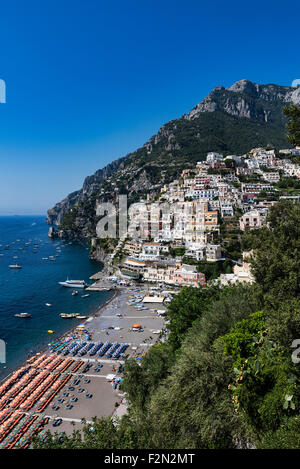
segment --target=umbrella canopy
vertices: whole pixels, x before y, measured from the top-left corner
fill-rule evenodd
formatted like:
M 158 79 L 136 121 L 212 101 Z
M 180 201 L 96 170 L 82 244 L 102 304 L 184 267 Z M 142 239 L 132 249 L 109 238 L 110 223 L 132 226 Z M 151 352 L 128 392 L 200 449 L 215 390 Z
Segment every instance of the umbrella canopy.
M 142 326 L 139 324 L 133 324 L 133 326 L 131 327 L 135 328 L 139 328 Z

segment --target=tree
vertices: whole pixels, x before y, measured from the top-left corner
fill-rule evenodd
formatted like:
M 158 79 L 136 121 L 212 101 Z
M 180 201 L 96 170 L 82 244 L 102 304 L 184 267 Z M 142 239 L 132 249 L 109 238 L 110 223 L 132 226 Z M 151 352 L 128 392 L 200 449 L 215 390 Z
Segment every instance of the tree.
M 283 110 L 284 114 L 289 120 L 286 126 L 287 132 L 288 130 L 287 138 L 289 142 L 295 146 L 299 146 L 300 144 L 300 107 L 293 104 L 290 107 L 286 106 Z
M 235 447 L 234 439 L 246 440 L 247 436 L 243 421 L 243 416 L 235 413 L 232 401 L 232 393 L 227 388 L 233 378 L 233 357 L 224 354 L 221 344 L 215 341 L 221 335 L 226 334 L 237 320 L 245 319 L 255 311 L 256 301 L 254 299 L 252 287 L 237 286 L 225 289 L 219 299 L 212 301 L 202 309 L 202 313 L 186 333 L 177 357 L 175 364 L 166 380 L 158 387 L 151 400 L 147 417 L 152 430 L 151 446 L 155 448 L 226 448 Z
M 174 298 L 170 304 L 167 311 L 167 316 L 170 322 L 168 327 L 170 331 L 169 342 L 174 351 L 179 348 L 188 328 L 190 327 L 195 319 L 199 318 L 210 302 L 217 298 L 220 292 L 219 288 L 214 288 L 204 289 L 189 287 L 183 287 L 179 293 Z
M 122 390 L 126 392 L 129 402 L 137 409 L 143 411 L 156 388 L 167 376 L 175 358 L 171 348 L 167 343 L 151 346 L 149 351 L 145 356 L 139 365 L 134 359 L 127 360 L 125 364 L 122 386 Z
M 283 420 L 279 428 L 275 432 L 269 431 L 264 434 L 261 441 L 258 446 L 259 449 L 300 449 L 300 416 L 295 416 L 289 418 L 287 417 Z
M 44 442 L 38 437 L 34 438 L 33 443 L 34 449 L 122 449 L 127 448 L 129 449 L 138 448 L 136 434 L 126 417 L 116 423 L 110 418 L 94 418 L 92 424 L 85 424 L 81 432 L 75 429 L 69 437 L 64 431 L 61 436 L 57 432 L 52 436 L 49 430 L 46 435 L 46 438 Z
M 282 200 L 271 208 L 267 220 L 270 228 L 264 227 L 249 236 L 247 240 L 252 239 L 252 248 L 254 248 L 254 254 L 251 261 L 251 268 L 257 282 L 265 299 L 268 303 L 273 305 L 285 301 L 287 298 L 300 297 L 300 273 L 299 269 L 300 259 L 300 204 L 294 204 L 289 201 Z

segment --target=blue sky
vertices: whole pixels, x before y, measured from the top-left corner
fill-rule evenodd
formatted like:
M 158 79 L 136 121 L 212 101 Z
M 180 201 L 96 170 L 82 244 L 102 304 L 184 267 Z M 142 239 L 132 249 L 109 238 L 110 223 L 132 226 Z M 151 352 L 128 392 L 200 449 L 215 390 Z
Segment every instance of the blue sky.
M 299 47 L 299 27 L 300 7 L 298 2 L 253 1 L 248 3 L 238 1 L 218 2 L 153 0 L 149 2 L 128 0 L 109 2 L 98 0 L 55 0 L 49 1 L 11 0 L 0 4 L 0 78 L 5 80 L 7 88 L 7 103 L 0 106 L 0 214 L 42 214 L 69 193 L 81 187 L 84 178 L 111 161 L 139 147 L 166 122 L 187 112 L 216 86 L 229 86 L 236 81 L 245 78 L 260 83 L 275 83 L 289 86 L 294 78 L 300 78 Z

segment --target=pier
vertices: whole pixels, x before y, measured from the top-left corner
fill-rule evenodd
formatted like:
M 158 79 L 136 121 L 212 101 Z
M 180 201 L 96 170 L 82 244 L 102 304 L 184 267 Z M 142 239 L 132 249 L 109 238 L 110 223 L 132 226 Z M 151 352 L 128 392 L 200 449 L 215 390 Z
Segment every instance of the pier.
M 84 289 L 87 291 L 109 291 L 115 288 L 113 287 L 112 287 L 111 283 L 103 281 L 104 280 L 98 280 L 91 285 Z

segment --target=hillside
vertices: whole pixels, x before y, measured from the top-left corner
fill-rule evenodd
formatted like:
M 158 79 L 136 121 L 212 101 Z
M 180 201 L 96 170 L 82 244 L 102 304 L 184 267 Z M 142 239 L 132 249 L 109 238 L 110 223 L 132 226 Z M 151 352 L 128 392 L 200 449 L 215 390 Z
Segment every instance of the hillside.
M 95 210 L 96 200 L 116 200 L 118 193 L 128 193 L 130 203 L 149 192 L 156 193 L 161 186 L 176 177 L 185 167 L 190 167 L 198 161 L 205 159 L 207 152 L 212 151 L 222 152 L 224 155 L 245 153 L 254 147 L 269 145 L 278 149 L 290 147 L 285 138 L 285 119 L 282 113 L 283 106 L 291 103 L 300 104 L 300 88 L 285 87 L 272 84 L 266 85 L 258 85 L 246 80 L 241 80 L 229 88 L 217 87 L 187 114 L 162 126 L 157 133 L 139 149 L 111 163 L 85 179 L 82 189 L 72 193 L 48 211 L 47 222 L 62 227 L 65 236 L 90 237 L 94 232 L 96 223 Z

